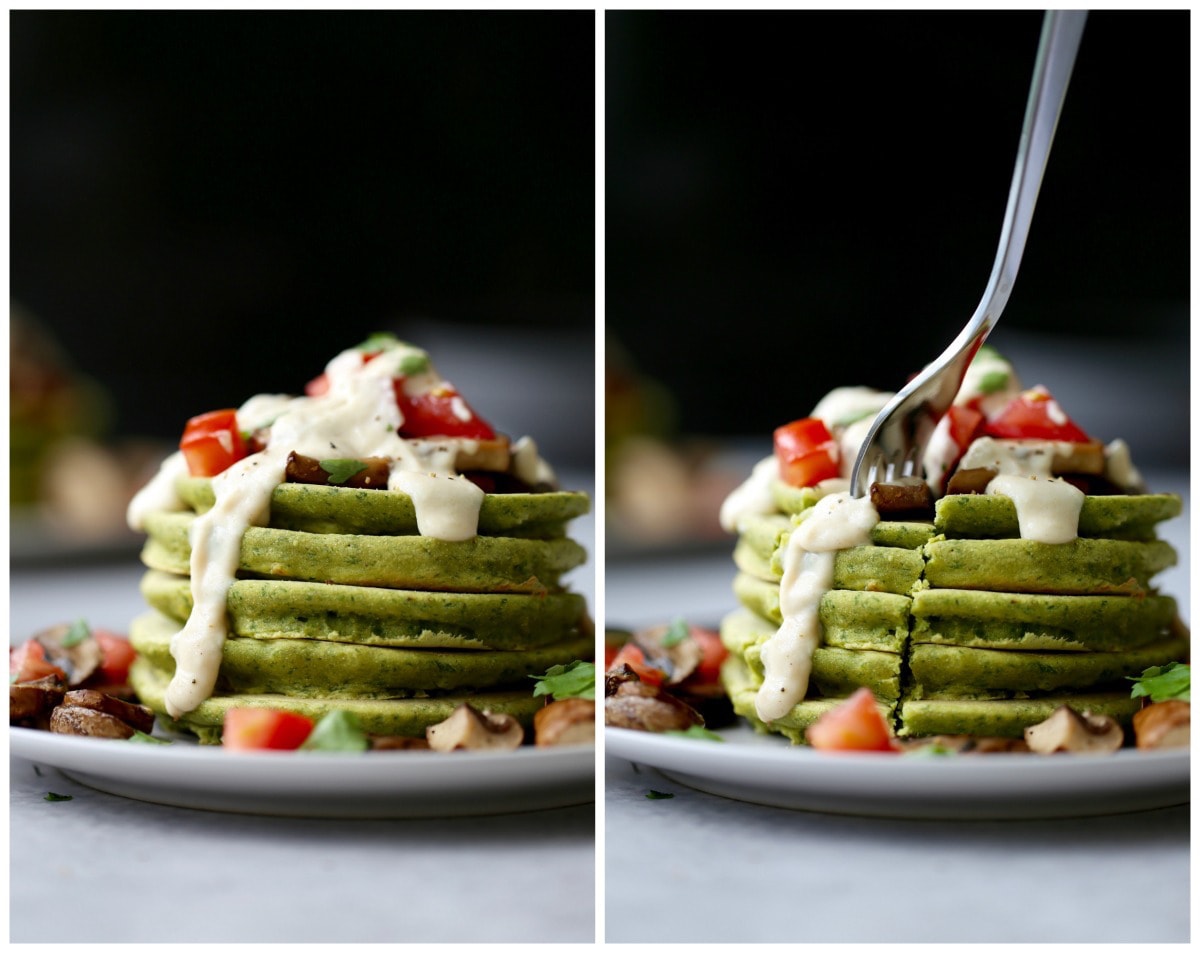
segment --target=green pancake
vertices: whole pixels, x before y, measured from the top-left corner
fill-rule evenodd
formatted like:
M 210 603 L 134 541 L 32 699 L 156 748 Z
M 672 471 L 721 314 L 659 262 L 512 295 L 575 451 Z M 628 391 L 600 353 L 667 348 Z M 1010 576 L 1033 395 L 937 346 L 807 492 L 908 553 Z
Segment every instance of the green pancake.
M 195 709 L 176 721 L 166 715 L 165 700 L 168 676 L 144 659 L 136 659 L 130 670 L 130 683 L 141 701 L 155 711 L 166 725 L 197 734 L 201 743 L 218 744 L 226 712 L 233 707 L 265 708 L 297 713 L 316 721 L 332 711 L 348 711 L 355 715 L 363 730 L 372 734 L 424 737 L 426 728 L 445 720 L 460 704 L 469 703 L 478 710 L 511 715 L 528 728 L 535 713 L 546 704 L 543 697 L 534 698 L 528 689 L 450 695 L 425 698 L 390 699 L 293 698 L 275 694 L 215 696 L 204 701 Z
M 294 697 L 367 698 L 389 698 L 483 688 L 524 682 L 528 677 L 592 654 L 592 639 L 576 636 L 545 647 L 519 652 L 487 650 L 410 649 L 356 645 L 316 640 L 285 639 L 259 640 L 234 637 L 224 641 L 218 685 L 227 694 L 283 694 Z M 170 652 L 170 638 L 182 628 L 181 624 L 153 610 L 132 620 L 129 639 L 140 656 L 169 676 L 176 666 Z
M 542 595 L 449 593 L 279 580 L 236 580 L 228 591 L 227 604 L 231 635 L 262 639 L 288 638 L 311 639 L 393 647 L 525 650 L 557 641 L 576 631 L 587 610 L 583 596 L 568 592 Z M 188 618 L 193 604 L 189 578 L 150 569 L 142 579 L 141 592 L 147 604 L 182 623 Z
M 1021 738 L 1026 727 L 1045 721 L 1059 706 L 1067 705 L 1077 711 L 1109 716 L 1126 725 L 1141 706 L 1141 699 L 1130 699 L 1128 691 L 1107 693 L 1063 694 L 1025 699 L 983 700 L 946 699 L 904 700 L 899 705 L 899 735 L 906 737 L 943 734 L 962 734 Z
M 1053 692 L 1069 689 L 1102 690 L 1109 687 L 1127 686 L 1126 677 L 1139 675 L 1145 668 L 1187 658 L 1188 640 L 1175 637 L 1145 647 L 1121 652 L 1054 652 L 999 650 L 924 644 L 914 644 L 908 657 L 913 683 L 905 697 L 914 699 L 934 695 L 960 695 L 977 697 L 981 694 L 1004 693 L 1008 694 Z
M 933 540 L 924 549 L 926 560 L 924 579 L 932 587 L 1014 592 L 1077 594 L 1123 594 L 1138 596 L 1145 594 L 1154 575 L 1176 563 L 1176 555 L 1170 544 L 1162 541 L 1142 542 L 1102 539 L 1076 539 L 1068 543 L 1050 544 L 1022 539 L 972 540 Z
M 1182 500 L 1173 494 L 1147 494 L 1130 496 L 1088 496 L 1084 498 L 1079 516 L 1078 535 L 1084 538 L 1103 538 L 1146 541 L 1154 539 L 1156 523 L 1179 516 L 1182 511 Z M 952 494 L 937 501 L 935 524 L 938 532 L 950 538 L 1016 538 L 1020 536 L 1015 505 L 1010 498 L 992 494 Z
M 912 599 L 912 641 L 989 648 L 1113 651 L 1136 648 L 1161 640 L 1178 613 L 1175 599 L 1169 596 L 1149 596 L 1143 597 L 1001 593 L 958 589 L 927 589 L 917 592 Z
M 275 488 L 271 502 L 271 527 L 313 533 L 335 533 L 359 535 L 416 535 L 418 531 L 413 503 L 408 495 L 400 491 L 359 489 L 296 483 L 284 483 Z M 588 512 L 590 503 L 585 493 L 556 491 L 545 493 L 507 494 L 484 494 L 479 516 L 479 535 L 533 538 L 555 538 L 563 535 L 565 523 Z M 210 479 L 187 477 L 177 482 L 177 489 L 185 503 L 198 512 L 206 512 L 215 503 Z
M 587 554 L 571 539 L 537 540 L 480 536 L 465 541 L 446 541 L 423 536 L 392 537 L 304 533 L 253 526 L 243 535 L 239 571 L 243 574 L 308 581 L 439 591 L 540 593 L 556 589 L 561 574 L 583 563 Z M 145 521 L 148 540 L 141 555 L 144 563 L 151 568 L 183 575 L 189 571 L 190 546 L 187 531 L 196 517 L 189 513 L 150 513 Z
M 834 558 L 834 588 L 907 594 L 919 581 L 924 563 L 920 551 L 878 546 L 860 546 L 838 552 Z M 752 546 L 743 538 L 735 545 L 734 562 L 740 570 L 763 580 L 778 582 L 782 575 L 781 551 L 777 551 L 769 561 L 765 561 L 760 550 Z
M 835 590 L 824 593 L 819 608 L 819 616 L 823 627 L 825 644 L 841 648 L 874 650 L 897 653 L 901 651 L 908 637 L 909 597 L 890 593 L 843 590 Z M 734 590 L 741 604 L 776 627 L 782 624 L 782 615 L 779 604 L 779 585 L 741 573 L 735 577 Z
M 804 743 L 804 731 L 821 716 L 844 701 L 844 697 L 806 699 L 797 704 L 785 715 L 767 725 L 758 718 L 755 706 L 757 688 L 752 675 L 740 658 L 731 654 L 721 666 L 721 680 L 735 713 L 746 719 L 759 733 L 772 732 L 782 734 L 794 743 Z M 886 723 L 891 725 L 897 702 L 877 700 L 877 706 Z

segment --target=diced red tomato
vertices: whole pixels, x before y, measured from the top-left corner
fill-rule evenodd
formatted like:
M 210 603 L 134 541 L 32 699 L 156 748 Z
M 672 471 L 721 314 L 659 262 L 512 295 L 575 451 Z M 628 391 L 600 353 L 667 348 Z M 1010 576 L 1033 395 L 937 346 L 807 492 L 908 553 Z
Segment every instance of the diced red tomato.
M 301 715 L 289 712 L 258 708 L 230 708 L 225 715 L 222 734 L 222 746 L 237 750 L 293 750 L 299 748 L 315 727 L 313 721 Z
M 897 751 L 887 726 L 869 689 L 860 688 L 845 701 L 824 714 L 806 730 L 806 738 L 814 748 L 833 751 Z
M 702 655 L 696 669 L 689 678 L 704 683 L 716 683 L 719 679 L 721 665 L 729 654 L 717 632 L 695 626 L 689 626 L 690 637 L 700 646 Z
M 781 478 L 788 484 L 798 487 L 812 486 L 823 480 L 837 477 L 839 473 L 839 453 L 837 444 L 823 421 L 817 418 L 803 418 L 777 428 L 774 433 L 775 454 L 779 462 Z
M 443 384 L 428 392 L 413 397 L 404 392 L 404 377 L 395 380 L 396 399 L 403 418 L 400 434 L 407 437 L 427 437 L 440 436 L 490 440 L 496 436 L 493 428 L 470 408 L 453 387 Z
M 102 657 L 99 669 L 109 684 L 122 684 L 127 681 L 129 667 L 137 654 L 127 639 L 110 631 L 99 629 L 92 629 L 92 634 L 101 649 Z
M 214 476 L 226 470 L 230 465 L 247 456 L 247 449 L 238 427 L 235 409 L 225 409 L 207 413 L 191 418 L 186 425 L 180 444 L 180 448 L 188 464 L 189 473 L 193 476 Z
M 30 639 L 19 646 L 10 648 L 10 683 L 33 681 L 51 675 L 65 682 L 67 678 L 66 673 L 60 668 L 47 661 L 44 647 L 35 639 Z
M 1040 386 L 1021 393 L 993 418 L 985 423 L 983 432 L 993 437 L 1005 439 L 1040 439 L 1070 442 L 1090 442 L 1089 436 L 1068 417 L 1047 389 Z
M 648 662 L 642 649 L 632 643 L 627 643 L 619 649 L 608 666 L 608 670 L 618 669 L 623 665 L 629 665 L 642 682 L 655 686 L 662 685 L 664 678 L 664 672 Z
M 947 412 L 950 436 L 953 441 L 961 450 L 965 450 L 978 435 L 984 420 L 984 415 L 978 410 L 964 405 L 952 405 Z

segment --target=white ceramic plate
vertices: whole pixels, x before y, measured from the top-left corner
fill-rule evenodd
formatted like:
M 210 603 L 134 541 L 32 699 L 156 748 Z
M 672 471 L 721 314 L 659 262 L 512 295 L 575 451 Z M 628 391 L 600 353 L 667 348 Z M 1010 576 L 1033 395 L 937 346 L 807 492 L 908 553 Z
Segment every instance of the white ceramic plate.
M 228 812 L 287 816 L 385 818 L 484 815 L 545 809 L 587 803 L 594 799 L 594 747 L 526 748 L 505 752 L 465 752 L 450 754 L 422 751 L 341 754 L 284 752 L 238 753 L 181 740 L 161 745 L 73 737 L 30 729 L 10 728 L 10 754 L 56 768 L 70 779 L 110 794 L 167 805 Z
M 1129 812 L 1188 803 L 1190 758 L 1187 750 L 1149 751 L 1124 750 L 1108 756 L 969 755 L 935 756 L 824 753 L 792 745 L 783 737 L 757 735 L 747 726 L 718 731 L 724 742 L 682 738 L 618 728 L 605 729 L 606 752 L 654 768 L 671 780 L 711 794 L 770 806 L 840 814 L 935 819 L 1003 819 L 1072 817 Z

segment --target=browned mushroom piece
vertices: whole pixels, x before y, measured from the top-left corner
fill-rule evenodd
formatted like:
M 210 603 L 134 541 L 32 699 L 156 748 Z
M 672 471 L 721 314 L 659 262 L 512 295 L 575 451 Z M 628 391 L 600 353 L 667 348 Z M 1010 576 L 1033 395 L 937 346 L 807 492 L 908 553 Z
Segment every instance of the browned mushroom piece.
M 41 631 L 32 637 L 44 647 L 47 662 L 61 669 L 66 674 L 68 686 L 72 687 L 82 684 L 99 668 L 103 654 L 99 644 L 86 629 L 82 629 L 77 625 L 62 623 Z
M 65 685 L 55 676 L 51 675 L 37 680 L 10 685 L 10 725 L 47 729 L 51 712 L 62 702 L 65 692 Z
M 675 730 L 685 730 L 694 725 L 704 726 L 704 718 L 690 706 L 657 687 L 646 684 L 635 678 L 631 680 L 614 681 L 614 690 L 608 694 L 606 678 L 605 725 L 655 732 Z
M 431 749 L 438 751 L 467 750 L 511 750 L 520 746 L 524 738 L 524 729 L 516 719 L 510 715 L 478 711 L 468 704 L 464 703 L 457 707 L 447 719 L 426 729 L 426 736 Z
M 318 459 L 302 455 L 294 452 L 289 453 L 286 468 L 286 479 L 289 482 L 324 485 L 335 485 L 358 489 L 386 489 L 390 472 L 390 464 L 386 458 L 370 457 L 356 461 L 362 468 L 356 472 L 351 473 L 339 482 L 331 483 L 331 473 L 323 467 Z
M 684 681 L 696 670 L 702 658 L 702 648 L 696 640 L 690 637 L 674 638 L 674 626 L 664 624 L 634 632 L 631 641 L 641 649 L 650 663 L 664 671 L 666 684 L 675 685 Z
M 155 717 L 153 710 L 145 705 L 130 703 L 95 690 L 87 689 L 78 689 L 66 693 L 62 702 L 64 706 L 89 709 L 111 715 L 130 725 L 134 729 L 147 733 L 153 732 Z
M 998 474 L 998 470 L 986 467 L 958 469 L 951 476 L 947 484 L 946 494 L 981 494 L 985 492 L 988 485 Z
M 427 738 L 392 735 L 368 735 L 369 750 L 374 751 L 427 750 L 431 749 Z
M 593 744 L 595 740 L 595 725 L 596 707 L 594 699 L 567 698 L 552 702 L 541 709 L 534 715 L 534 730 L 535 744 L 540 747 L 585 744 Z
M 900 745 L 905 751 L 918 750 L 934 746 L 958 754 L 1026 753 L 1030 750 L 1024 739 L 988 736 L 956 735 L 938 735 L 900 741 Z
M 926 482 L 918 477 L 901 477 L 891 481 L 871 483 L 869 491 L 870 498 L 881 519 L 899 519 L 932 516 L 934 508 L 932 491 Z
M 1041 755 L 1062 752 L 1085 754 L 1108 754 L 1117 751 L 1124 744 L 1124 731 L 1112 717 L 1085 712 L 1081 715 L 1068 706 L 1064 705 L 1057 708 L 1044 722 L 1025 728 L 1024 736 L 1030 750 Z
M 135 729 L 117 717 L 94 709 L 62 705 L 54 709 L 51 715 L 49 728 L 51 732 L 99 738 L 116 739 L 128 739 L 134 735 Z
M 1137 712 L 1132 719 L 1137 748 L 1142 749 L 1171 748 L 1186 748 L 1190 746 L 1190 703 L 1178 700 L 1169 700 L 1148 705 Z

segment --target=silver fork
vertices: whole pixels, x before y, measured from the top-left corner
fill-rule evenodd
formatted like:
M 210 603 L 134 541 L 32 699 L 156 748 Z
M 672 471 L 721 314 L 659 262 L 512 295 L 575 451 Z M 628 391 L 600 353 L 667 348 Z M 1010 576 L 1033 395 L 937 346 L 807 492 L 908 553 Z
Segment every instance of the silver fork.
M 1005 215 L 993 269 L 981 300 L 971 319 L 944 352 L 898 393 L 877 416 L 862 445 L 851 474 L 851 493 L 855 498 L 867 494 L 871 480 L 862 477 L 901 460 L 912 462 L 921 459 L 934 427 L 950 407 L 961 386 L 968 365 L 999 318 L 1011 292 L 1021 260 L 1042 178 L 1086 19 L 1086 11 L 1046 11 Z M 919 474 L 919 464 L 910 475 Z

